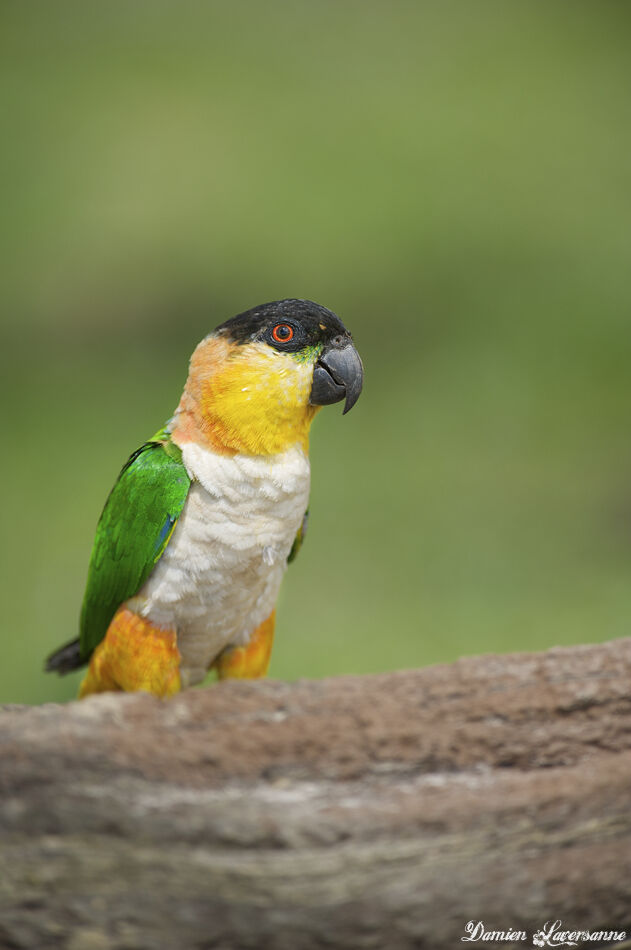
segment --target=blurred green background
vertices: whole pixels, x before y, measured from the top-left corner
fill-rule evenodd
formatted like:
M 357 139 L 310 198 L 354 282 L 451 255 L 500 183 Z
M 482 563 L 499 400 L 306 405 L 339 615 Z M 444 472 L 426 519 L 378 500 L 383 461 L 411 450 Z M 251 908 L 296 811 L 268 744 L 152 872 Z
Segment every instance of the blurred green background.
M 3 2 L 0 13 L 2 340 L 2 649 L 0 701 L 36 702 L 73 697 L 79 679 L 43 675 L 43 656 L 75 633 L 94 527 L 107 493 L 127 455 L 170 415 L 179 398 L 193 346 L 216 324 L 251 305 L 286 296 L 309 297 L 337 311 L 353 332 L 367 369 L 364 396 L 348 417 L 337 406 L 322 411 L 314 427 L 310 537 L 283 585 L 271 675 L 284 678 L 412 667 L 485 651 L 529 650 L 631 634 L 631 71 L 629 6 L 621 3 L 323 2 Z

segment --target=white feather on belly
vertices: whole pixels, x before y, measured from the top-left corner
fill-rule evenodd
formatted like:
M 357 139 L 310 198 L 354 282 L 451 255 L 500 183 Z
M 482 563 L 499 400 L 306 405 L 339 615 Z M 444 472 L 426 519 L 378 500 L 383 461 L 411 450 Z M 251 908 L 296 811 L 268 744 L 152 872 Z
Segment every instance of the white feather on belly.
M 183 511 L 162 557 L 146 583 L 129 605 L 132 609 L 156 623 L 176 629 L 181 658 L 182 685 L 192 685 L 204 678 L 210 664 L 226 646 L 246 644 L 253 632 L 273 611 L 289 553 L 307 507 L 310 481 L 309 460 L 299 446 L 272 457 L 222 456 L 191 443 L 183 447 L 183 460 L 193 480 Z

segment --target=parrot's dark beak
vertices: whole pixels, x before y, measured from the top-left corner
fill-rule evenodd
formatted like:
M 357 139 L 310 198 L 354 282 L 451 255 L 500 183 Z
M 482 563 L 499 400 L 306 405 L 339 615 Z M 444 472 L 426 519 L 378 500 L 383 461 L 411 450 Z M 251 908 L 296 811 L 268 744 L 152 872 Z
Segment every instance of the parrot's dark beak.
M 352 343 L 346 337 L 339 341 L 335 339 L 325 347 L 315 364 L 309 403 L 318 406 L 332 404 L 345 399 L 344 414 L 352 408 L 359 398 L 363 383 L 363 365 L 358 353 Z

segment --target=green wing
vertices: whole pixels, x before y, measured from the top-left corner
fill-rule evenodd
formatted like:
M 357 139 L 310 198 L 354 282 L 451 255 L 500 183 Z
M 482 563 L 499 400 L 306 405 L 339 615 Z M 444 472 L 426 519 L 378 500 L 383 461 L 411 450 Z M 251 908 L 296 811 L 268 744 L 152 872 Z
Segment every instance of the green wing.
M 300 527 L 298 531 L 287 559 L 288 564 L 294 560 L 299 552 L 306 536 L 309 517 L 309 509 L 305 513 Z
M 171 441 L 165 430 L 161 430 L 129 458 L 107 500 L 98 525 L 90 562 L 80 624 L 80 653 L 84 662 L 104 637 L 112 617 L 122 602 L 136 594 L 147 579 L 165 549 L 183 508 L 190 486 L 190 479 L 182 461 L 181 452 Z

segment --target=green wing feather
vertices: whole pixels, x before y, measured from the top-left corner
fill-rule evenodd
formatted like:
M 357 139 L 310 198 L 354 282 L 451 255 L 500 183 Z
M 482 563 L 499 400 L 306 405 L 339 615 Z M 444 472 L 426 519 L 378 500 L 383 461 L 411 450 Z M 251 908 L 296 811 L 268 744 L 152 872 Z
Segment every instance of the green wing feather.
M 300 550 L 305 539 L 308 525 L 309 515 L 309 509 L 305 513 L 300 527 L 298 531 L 287 559 L 288 564 L 293 562 Z
M 104 637 L 113 615 L 123 601 L 135 595 L 145 582 L 165 549 L 185 503 L 191 480 L 182 461 L 181 452 L 164 429 L 133 453 L 123 468 L 107 500 L 98 525 L 90 562 L 80 624 L 80 655 L 85 662 Z

